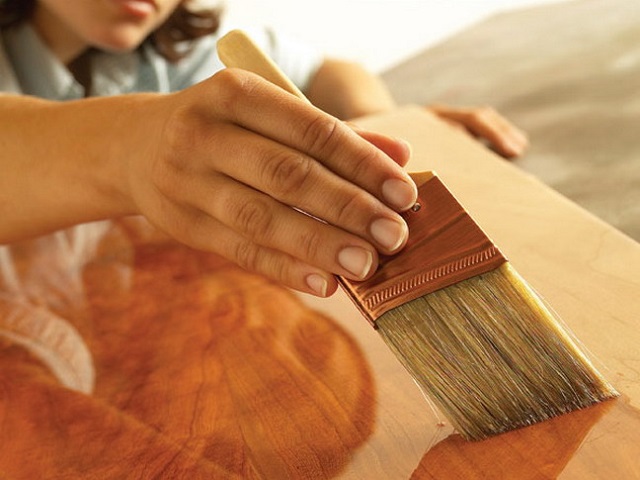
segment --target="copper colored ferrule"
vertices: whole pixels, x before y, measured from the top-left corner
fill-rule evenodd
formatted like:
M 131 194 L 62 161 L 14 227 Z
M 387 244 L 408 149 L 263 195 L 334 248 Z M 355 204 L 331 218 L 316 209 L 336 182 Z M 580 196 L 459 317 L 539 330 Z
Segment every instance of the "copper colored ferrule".
M 491 271 L 508 261 L 435 174 L 427 173 L 412 175 L 418 185 L 418 207 L 409 210 L 403 214 L 409 228 L 409 239 L 405 249 L 393 256 L 382 256 L 377 272 L 366 281 L 353 281 L 338 277 L 341 285 L 368 320 L 375 328 L 375 321 L 384 313 L 417 298 L 475 276 Z

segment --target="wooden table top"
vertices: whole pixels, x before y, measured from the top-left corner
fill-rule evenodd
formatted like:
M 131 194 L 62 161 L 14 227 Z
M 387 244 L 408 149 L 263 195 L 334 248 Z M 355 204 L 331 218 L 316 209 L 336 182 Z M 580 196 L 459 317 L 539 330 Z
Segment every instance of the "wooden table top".
M 194 252 L 151 233 L 136 219 L 117 222 L 103 229 L 84 261 L 69 267 L 57 261 L 55 242 L 45 239 L 12 249 L 17 290 L 5 282 L 0 295 L 0 467 L 0 478 L 93 478 L 438 479 L 640 479 L 640 245 L 631 240 L 421 110 L 410 108 L 361 122 L 367 125 L 410 140 L 415 147 L 410 171 L 434 169 L 505 253 L 512 263 L 560 315 L 622 394 L 621 398 L 481 442 L 465 442 L 431 406 L 375 332 L 341 291 L 327 300 L 294 293 L 212 255 Z M 59 340 L 26 342 L 16 331 L 18 306 L 23 319 L 45 314 L 70 324 L 91 356 L 90 376 L 96 382 L 90 395 L 64 387 L 46 365 L 48 350 L 74 376 L 78 360 L 68 355 L 72 336 L 56 336 L 42 326 L 39 337 Z M 35 264 L 57 275 L 33 275 Z
M 490 105 L 528 133 L 531 143 L 527 155 L 516 162 L 520 168 L 534 174 L 545 183 L 636 240 L 640 242 L 640 137 L 637 132 L 640 121 L 640 98 L 637 94 L 637 80 L 640 75 L 640 57 L 636 54 L 640 37 L 640 4 L 635 0 L 572 0 L 531 3 L 523 8 L 510 8 L 484 19 L 421 51 L 385 72 L 383 78 L 397 101 L 404 104 Z

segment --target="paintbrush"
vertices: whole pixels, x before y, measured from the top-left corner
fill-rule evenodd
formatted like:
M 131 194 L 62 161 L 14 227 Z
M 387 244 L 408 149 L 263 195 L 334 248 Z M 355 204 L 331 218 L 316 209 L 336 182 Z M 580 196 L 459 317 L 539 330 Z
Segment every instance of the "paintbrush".
M 379 269 L 366 281 L 358 282 L 339 277 L 340 284 L 408 371 L 460 433 L 467 439 L 476 440 L 546 420 L 618 395 L 581 350 L 567 331 L 433 172 L 412 175 L 418 186 L 418 203 L 403 215 L 409 227 L 409 241 L 401 253 L 381 258 Z M 225 65 L 252 71 L 301 98 L 306 98 L 267 56 L 242 31 L 232 31 L 218 42 L 218 54 Z

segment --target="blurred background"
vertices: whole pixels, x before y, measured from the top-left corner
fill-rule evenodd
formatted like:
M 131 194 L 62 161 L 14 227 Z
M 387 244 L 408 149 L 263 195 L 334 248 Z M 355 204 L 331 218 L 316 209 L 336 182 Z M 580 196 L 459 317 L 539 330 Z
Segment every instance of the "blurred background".
M 358 61 L 373 71 L 382 75 L 400 104 L 419 104 L 440 103 L 463 106 L 491 105 L 527 132 L 532 143 L 529 152 L 514 163 L 626 234 L 640 241 L 640 0 L 330 0 L 317 1 L 285 0 L 227 0 L 228 19 L 232 22 L 267 24 L 317 46 L 330 55 Z
M 317 1 L 301 0 L 226 0 L 226 16 L 233 22 L 267 24 L 318 46 L 329 54 L 342 58 L 357 60 L 373 71 L 380 72 L 385 70 L 427 47 L 492 14 L 531 5 L 550 4 L 552 0 L 321 0 Z

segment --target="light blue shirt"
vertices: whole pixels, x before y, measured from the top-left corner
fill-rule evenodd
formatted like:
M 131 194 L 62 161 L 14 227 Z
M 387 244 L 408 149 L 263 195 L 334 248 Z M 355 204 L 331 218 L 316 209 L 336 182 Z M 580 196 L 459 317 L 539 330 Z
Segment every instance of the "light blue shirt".
M 199 39 L 187 55 L 176 63 L 168 62 L 147 42 L 134 52 L 116 54 L 98 52 L 92 60 L 92 86 L 89 96 L 104 96 L 137 92 L 171 92 L 185 88 L 207 78 L 223 67 L 216 53 L 215 45 L 218 34 Z M 54 57 L 31 26 L 25 24 L 0 31 L 0 92 L 26 94 L 54 100 L 66 100 L 82 98 L 85 94 L 83 87 L 79 84 L 60 61 Z M 285 36 L 263 28 L 252 28 L 247 31 L 252 37 L 283 70 L 300 89 L 304 90 L 322 62 L 323 56 L 311 47 L 296 42 Z M 223 27 L 219 34 L 227 32 Z

